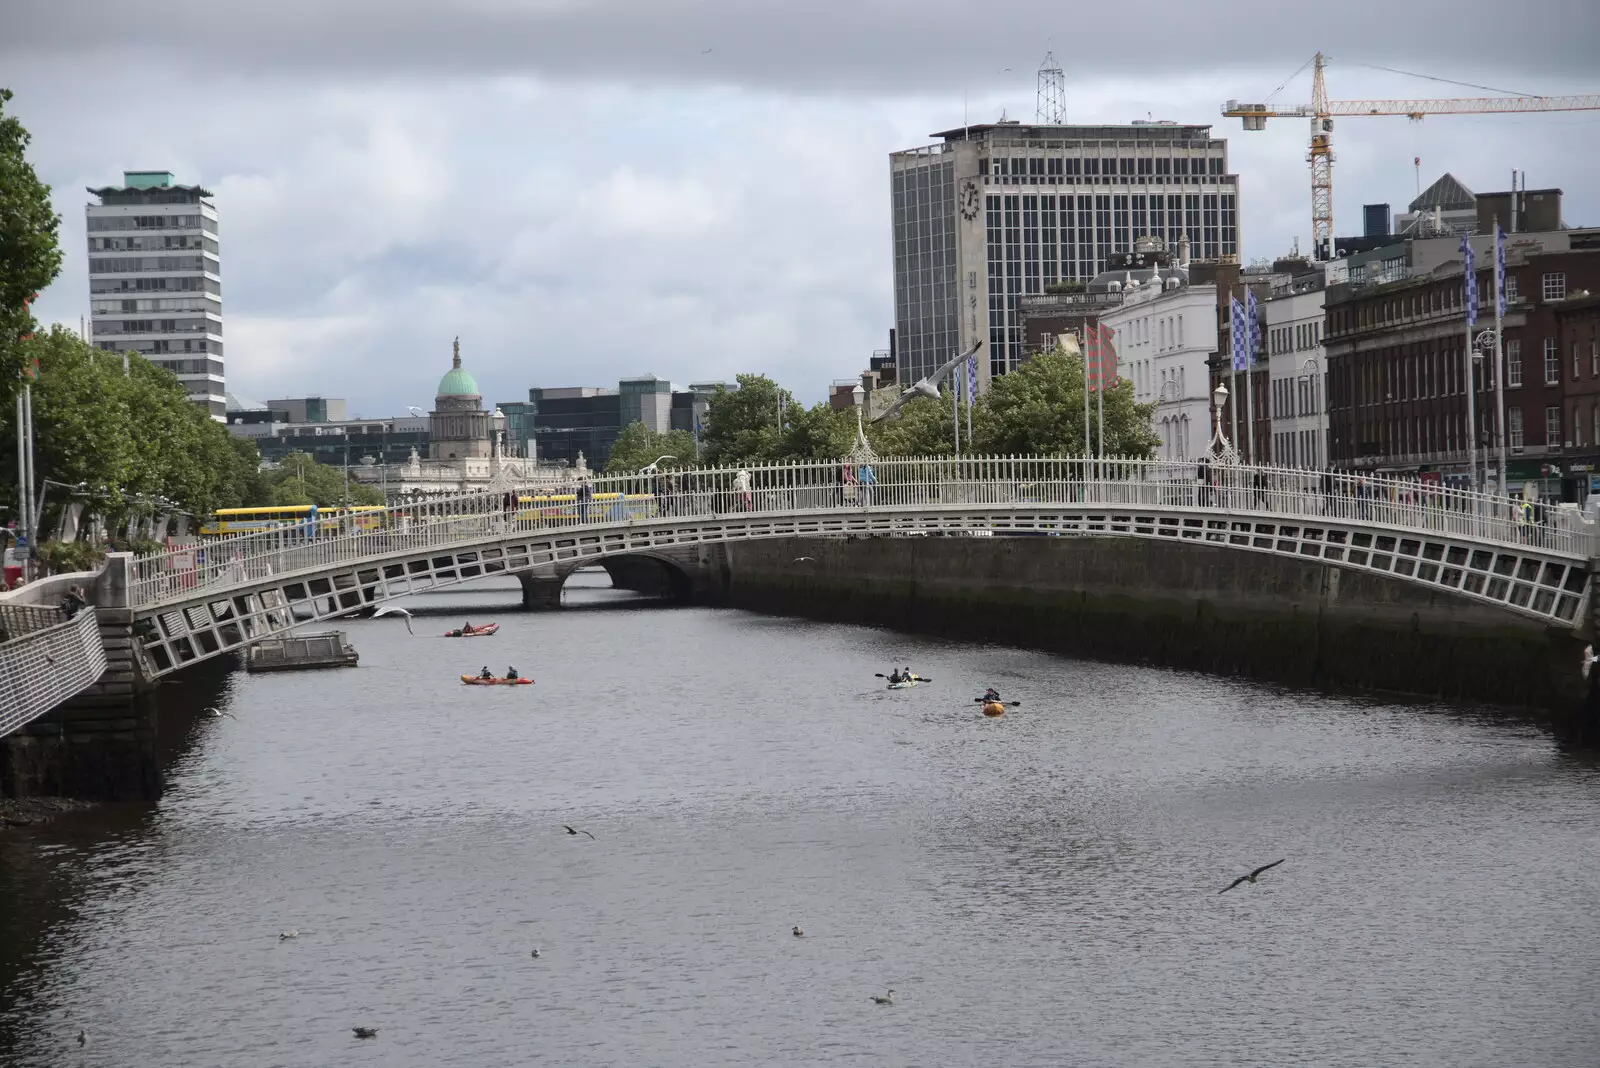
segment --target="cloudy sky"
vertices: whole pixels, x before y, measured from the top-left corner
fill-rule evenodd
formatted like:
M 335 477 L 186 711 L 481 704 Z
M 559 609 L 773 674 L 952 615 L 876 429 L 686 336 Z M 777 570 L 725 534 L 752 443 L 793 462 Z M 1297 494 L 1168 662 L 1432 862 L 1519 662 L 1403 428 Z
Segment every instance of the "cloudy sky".
M 34 133 L 33 160 L 63 216 L 64 274 L 41 299 L 41 317 L 76 324 L 87 309 L 84 186 L 119 183 L 122 169 L 168 169 L 215 192 L 221 227 L 229 388 L 248 397 L 342 396 L 368 417 L 428 405 L 456 335 L 488 401 L 522 399 L 530 385 L 614 385 L 618 377 L 652 372 L 684 383 L 764 370 L 810 401 L 860 369 L 892 325 L 887 156 L 963 119 L 1033 118 L 1036 68 L 1048 47 L 1066 70 L 1070 121 L 1121 122 L 1145 117 L 1217 124 L 1239 173 L 1245 257 L 1267 257 L 1309 240 L 1309 199 L 1303 122 L 1285 121 L 1248 136 L 1217 114 L 1225 99 L 1263 100 L 1320 47 L 1330 58 L 1329 93 L 1337 98 L 1483 95 L 1477 89 L 1400 75 L 1382 67 L 1530 94 L 1600 92 L 1600 5 L 1591 0 L 1527 0 L 1510 8 L 1477 0 L 1352 0 L 1326 5 L 1174 2 L 1080 5 L 1051 0 L 455 0 L 283 0 L 176 8 L 96 0 L 8 0 L 0 36 L 0 81 L 18 94 L 10 107 Z M 1514 165 L 1536 186 L 1564 187 L 1569 224 L 1600 224 L 1600 112 L 1553 115 L 1341 120 L 1335 132 L 1335 218 L 1355 222 L 1364 201 L 1407 202 L 1416 192 L 1415 155 L 1425 184 L 1448 169 L 1477 191 L 1506 188 Z M 1310 77 L 1300 74 L 1275 102 L 1307 103 Z

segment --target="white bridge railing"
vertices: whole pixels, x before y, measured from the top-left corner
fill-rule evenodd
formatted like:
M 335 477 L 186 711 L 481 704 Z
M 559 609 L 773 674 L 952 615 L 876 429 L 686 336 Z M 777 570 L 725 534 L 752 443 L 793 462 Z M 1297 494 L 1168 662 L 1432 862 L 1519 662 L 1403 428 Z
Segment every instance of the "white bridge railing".
M 953 458 L 891 458 L 867 464 L 823 461 L 604 477 L 553 491 L 546 485 L 399 504 L 341 520 L 308 522 L 257 533 L 212 539 L 199 546 L 139 558 L 130 599 L 135 607 L 147 607 L 249 584 L 271 575 L 319 570 L 337 564 L 554 528 L 599 528 L 619 524 L 736 514 L 882 510 L 930 511 L 995 507 L 1142 508 L 1211 512 L 1221 516 L 1294 516 L 1464 539 L 1490 547 L 1532 548 L 1584 561 L 1595 552 L 1595 525 L 1571 509 L 1540 505 L 1530 516 L 1520 500 L 1459 491 L 1422 481 L 1272 467 L 1155 461 L 1012 456 Z

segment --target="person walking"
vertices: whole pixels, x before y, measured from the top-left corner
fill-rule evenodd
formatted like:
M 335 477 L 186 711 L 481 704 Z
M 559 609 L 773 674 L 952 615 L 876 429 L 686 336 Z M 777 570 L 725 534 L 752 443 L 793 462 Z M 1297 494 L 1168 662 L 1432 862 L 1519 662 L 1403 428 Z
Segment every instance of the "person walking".
M 859 493 L 863 507 L 869 506 L 872 502 L 873 488 L 876 482 L 875 472 L 871 463 L 866 463 L 861 466 L 859 477 Z
M 753 501 L 751 475 L 747 469 L 741 468 L 736 473 L 734 483 L 736 498 L 742 510 L 749 511 L 753 510 Z
M 582 479 L 579 484 L 576 493 L 580 523 L 587 524 L 589 520 L 589 508 L 593 495 L 593 488 L 588 479 Z

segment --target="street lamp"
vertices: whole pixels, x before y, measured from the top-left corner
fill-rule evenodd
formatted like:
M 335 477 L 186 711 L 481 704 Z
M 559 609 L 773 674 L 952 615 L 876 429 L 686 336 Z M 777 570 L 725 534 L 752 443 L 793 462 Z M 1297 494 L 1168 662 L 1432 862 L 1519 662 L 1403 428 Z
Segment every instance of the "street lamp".
M 1502 335 L 1498 329 L 1490 328 L 1479 333 L 1474 340 L 1474 347 L 1493 360 L 1493 372 L 1495 391 L 1496 417 L 1495 425 L 1497 461 L 1497 492 L 1503 496 L 1507 491 L 1507 446 L 1505 430 L 1505 412 L 1503 375 L 1504 371 L 1502 355 Z M 1486 453 L 1485 466 L 1487 471 L 1488 458 Z
M 864 434 L 862 418 L 863 409 L 867 394 L 865 388 L 858 381 L 851 390 L 852 399 L 856 411 L 858 424 L 858 434 Z
M 1220 382 L 1212 392 L 1214 420 L 1214 433 L 1212 441 L 1213 446 L 1219 444 L 1226 449 L 1229 444 L 1223 429 L 1222 412 L 1229 396 L 1229 392 L 1225 383 Z
M 1311 466 L 1322 466 L 1327 464 L 1326 453 L 1326 404 L 1322 396 L 1320 363 L 1314 356 L 1304 360 L 1301 371 L 1301 377 L 1309 379 L 1308 392 L 1310 402 L 1316 410 L 1318 418 L 1318 435 Z

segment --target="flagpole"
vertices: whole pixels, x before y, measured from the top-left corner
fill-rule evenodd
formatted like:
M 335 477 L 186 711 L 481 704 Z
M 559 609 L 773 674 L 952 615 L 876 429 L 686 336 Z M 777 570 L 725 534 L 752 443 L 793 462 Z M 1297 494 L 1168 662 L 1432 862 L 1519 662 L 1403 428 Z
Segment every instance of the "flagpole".
M 1473 327 L 1475 323 L 1477 298 L 1475 260 L 1469 237 L 1463 236 L 1460 247 L 1463 257 L 1463 301 L 1465 316 L 1464 353 L 1465 385 L 1467 412 L 1467 458 L 1469 470 L 1470 487 L 1475 492 L 1481 491 L 1476 460 L 1476 383 L 1473 366 Z
M 1255 441 L 1253 431 L 1253 370 L 1254 352 L 1250 351 L 1247 355 L 1246 378 L 1246 436 L 1249 442 L 1248 463 L 1255 464 L 1256 460 L 1254 452 Z
M 1096 405 L 1098 429 L 1098 456 L 1100 460 L 1104 460 L 1105 450 L 1103 398 L 1105 386 L 1105 380 L 1104 369 L 1106 340 L 1101 336 L 1096 369 Z
M 956 369 L 952 367 L 950 380 L 952 401 L 952 413 L 955 449 L 955 457 L 959 459 L 961 452 L 961 433 L 959 404 L 960 392 L 959 382 Z
M 1505 430 L 1504 366 L 1502 334 L 1505 305 L 1504 285 L 1505 265 L 1505 236 L 1497 220 L 1495 225 L 1496 259 L 1495 282 L 1495 324 L 1493 357 L 1494 363 L 1498 465 L 1497 493 L 1502 496 L 1507 495 L 1507 446 Z
M 974 397 L 976 370 L 976 356 L 969 357 L 966 375 L 967 410 L 966 414 L 968 447 L 972 449 L 972 408 L 974 401 Z
M 1084 436 L 1085 458 L 1092 454 L 1092 446 L 1090 434 L 1089 377 L 1089 354 L 1093 346 L 1093 340 L 1095 333 L 1095 326 L 1086 324 L 1084 330 L 1084 338 L 1085 342 L 1081 353 L 1084 372 Z

